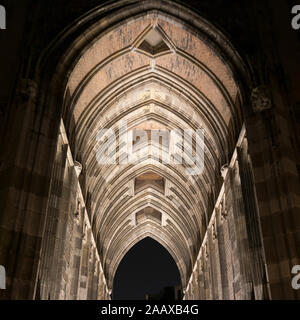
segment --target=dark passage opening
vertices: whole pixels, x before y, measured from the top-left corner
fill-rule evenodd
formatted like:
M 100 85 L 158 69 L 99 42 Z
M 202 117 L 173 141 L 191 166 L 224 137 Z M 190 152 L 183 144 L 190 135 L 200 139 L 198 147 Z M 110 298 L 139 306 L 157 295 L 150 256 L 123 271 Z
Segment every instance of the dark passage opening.
M 174 292 L 178 293 L 178 288 L 181 282 L 180 277 L 180 273 L 174 260 L 167 250 L 156 241 L 149 237 L 142 240 L 129 250 L 122 260 L 116 272 L 113 289 L 113 300 L 145 300 L 147 295 L 152 295 L 148 298 L 153 300 L 172 297 L 172 288 L 169 287 L 174 287 Z

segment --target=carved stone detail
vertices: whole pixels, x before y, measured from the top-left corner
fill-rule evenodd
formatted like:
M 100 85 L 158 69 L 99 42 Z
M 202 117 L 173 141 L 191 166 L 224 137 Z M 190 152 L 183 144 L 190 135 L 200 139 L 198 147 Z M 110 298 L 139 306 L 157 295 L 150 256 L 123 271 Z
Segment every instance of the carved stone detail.
M 272 102 L 271 93 L 269 87 L 265 85 L 261 85 L 253 89 L 251 95 L 251 104 L 254 112 L 257 113 L 267 110 L 272 108 Z
M 80 221 L 81 205 L 81 204 L 80 200 L 78 200 L 76 209 L 74 214 L 75 216 L 75 221 L 78 225 Z
M 204 255 L 206 260 L 208 260 L 209 256 L 207 244 L 207 242 L 204 247 Z
M 74 166 L 77 177 L 79 177 L 80 174 L 82 170 L 82 165 L 77 161 L 75 161 L 74 164 Z
M 89 262 L 92 263 L 93 259 L 93 248 L 94 248 L 92 243 L 90 244 L 89 255 Z
M 219 208 L 221 215 L 221 220 L 226 220 L 228 215 L 228 210 L 226 208 L 225 200 L 225 196 L 224 194 L 221 202 Z
M 84 223 L 83 231 L 82 238 L 84 240 L 86 240 L 87 236 L 87 223 Z
M 33 100 L 36 98 L 37 94 L 37 90 L 38 86 L 36 82 L 34 80 L 28 79 L 23 79 L 21 80 L 20 89 L 20 95 L 21 101 L 22 103 L 26 103 L 31 100 Z
M 221 168 L 221 175 L 223 179 L 224 181 L 225 179 L 229 168 L 228 164 L 224 164 Z
M 216 221 L 212 223 L 212 239 L 215 240 L 217 239 L 217 232 Z
M 200 272 L 203 273 L 204 271 L 204 264 L 202 260 L 200 260 Z

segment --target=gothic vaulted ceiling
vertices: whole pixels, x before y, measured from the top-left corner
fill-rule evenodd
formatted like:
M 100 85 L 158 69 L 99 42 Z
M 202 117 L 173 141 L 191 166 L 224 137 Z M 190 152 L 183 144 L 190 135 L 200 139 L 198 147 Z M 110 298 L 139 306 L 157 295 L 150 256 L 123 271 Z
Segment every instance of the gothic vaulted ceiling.
M 241 126 L 239 108 L 241 94 L 231 67 L 222 56 L 222 50 L 202 32 L 165 11 L 151 9 L 126 19 L 97 36 L 91 31 L 85 35 L 90 39 L 89 44 L 74 63 L 73 71 L 69 75 L 66 93 L 69 98 L 69 108 L 73 116 L 67 125 L 68 130 L 76 141 L 76 158 L 84 166 L 86 188 L 89 195 L 90 211 L 93 230 L 110 288 L 119 263 L 129 249 L 140 240 L 148 236 L 157 240 L 170 252 L 177 264 L 182 277 L 182 285 L 186 284 L 206 229 L 210 213 L 209 206 L 212 196 L 217 196 L 220 186 L 220 167 L 227 161 Z M 204 166 L 192 175 L 188 169 L 191 164 L 186 160 L 182 164 L 172 161 L 162 161 L 163 157 L 172 154 L 171 132 L 182 132 L 183 129 L 201 129 L 204 134 L 204 145 L 193 137 L 191 146 L 185 153 L 191 161 L 200 149 L 205 150 L 202 159 Z M 127 156 L 128 141 L 138 156 L 134 161 Z M 154 131 L 167 133 L 167 138 L 161 137 L 155 140 L 150 133 Z M 101 162 L 109 154 L 115 160 L 108 163 Z M 116 139 L 109 139 L 114 134 Z

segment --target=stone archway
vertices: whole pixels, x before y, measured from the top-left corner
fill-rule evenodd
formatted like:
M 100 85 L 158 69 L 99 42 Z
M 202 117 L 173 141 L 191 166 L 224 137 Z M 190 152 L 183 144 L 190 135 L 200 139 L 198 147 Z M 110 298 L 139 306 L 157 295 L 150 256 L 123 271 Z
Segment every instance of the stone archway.
M 241 59 L 221 33 L 205 20 L 197 18 L 190 12 L 165 2 L 159 5 L 154 0 L 145 7 L 134 4 L 126 17 L 126 10 L 120 11 L 120 19 L 117 23 L 109 20 L 116 20 L 118 13 L 106 17 L 105 31 L 99 30 L 103 24 L 102 20 L 93 24 L 73 42 L 83 46 L 77 54 L 65 81 L 63 121 L 66 128 L 71 154 L 83 165 L 84 171 L 80 178 L 84 184 L 83 198 L 89 197 L 88 204 L 84 202 L 90 222 L 91 234 L 95 239 L 104 275 L 111 290 L 114 274 L 119 262 L 132 245 L 142 238 L 150 234 L 167 248 L 174 258 L 181 273 L 183 288 L 187 287 L 188 281 L 207 231 L 213 208 L 222 184 L 219 172 L 223 164 L 227 163 L 232 155 L 242 127 L 241 107 L 243 103 L 244 88 L 241 84 L 246 71 Z M 204 171 L 197 175 L 188 175 L 184 165 L 166 165 L 154 157 L 149 157 L 147 150 L 152 140 L 141 146 L 142 158 L 134 164 L 124 161 L 125 151 L 119 150 L 113 165 L 99 166 L 96 155 L 100 145 L 97 133 L 103 128 L 121 132 L 124 121 L 129 130 L 164 130 L 168 132 L 180 128 L 195 130 L 201 128 L 205 131 L 204 154 Z M 164 181 L 164 189 L 158 190 L 150 185 L 139 192 L 135 186 L 137 177 L 150 169 L 158 173 Z M 149 207 L 161 213 L 161 219 L 146 218 L 139 224 L 136 214 Z M 191 152 L 195 152 L 197 146 L 193 145 Z M 63 60 L 62 67 L 67 63 Z
M 133 244 L 148 235 L 160 242 L 175 259 L 181 274 L 182 286 L 186 291 L 185 298 L 222 299 L 266 297 L 263 251 L 257 213 L 255 190 L 251 190 L 248 202 L 244 203 L 244 186 L 253 185 L 251 167 L 242 113 L 248 90 L 249 73 L 238 54 L 225 36 L 210 23 L 185 7 L 170 1 L 121 1 L 112 5 L 96 8 L 62 33 L 41 56 L 35 74 L 35 81 L 24 84 L 26 94 L 25 104 L 34 109 L 40 107 L 35 129 L 44 134 L 31 142 L 28 157 L 34 171 L 43 170 L 47 178 L 35 211 L 44 213 L 37 218 L 35 214 L 26 218 L 23 232 L 33 232 L 34 253 L 31 244 L 24 243 L 24 252 L 29 251 L 34 265 L 26 285 L 26 295 L 33 298 L 38 282 L 41 297 L 55 299 L 109 299 L 115 272 L 119 262 Z M 170 150 L 151 138 L 139 147 L 143 157 L 135 163 L 119 164 L 123 152 L 118 144 L 116 162 L 102 167 L 97 160 L 97 152 L 101 147 L 98 134 L 103 128 L 122 132 L 124 120 L 131 131 L 164 130 L 168 132 L 177 129 L 204 129 L 204 168 L 200 175 L 188 175 L 185 164 L 173 165 L 165 164 L 158 158 L 148 157 L 147 149 L 150 144 L 168 154 Z M 188 153 L 192 159 L 197 145 L 195 138 Z M 26 200 L 26 205 L 33 204 L 36 195 L 33 191 Z M 247 213 L 251 209 L 252 226 L 247 230 Z M 144 187 L 137 187 L 139 177 L 144 177 Z M 15 270 L 11 279 L 16 278 L 23 272 Z M 154 183 L 151 174 L 158 178 Z
M 165 248 L 150 235 L 140 240 L 131 248 L 127 252 L 118 265 L 118 267 L 114 276 L 112 300 L 144 299 L 149 300 L 152 298 L 167 297 L 170 299 L 177 299 L 182 297 L 181 277 L 177 266 L 173 258 Z

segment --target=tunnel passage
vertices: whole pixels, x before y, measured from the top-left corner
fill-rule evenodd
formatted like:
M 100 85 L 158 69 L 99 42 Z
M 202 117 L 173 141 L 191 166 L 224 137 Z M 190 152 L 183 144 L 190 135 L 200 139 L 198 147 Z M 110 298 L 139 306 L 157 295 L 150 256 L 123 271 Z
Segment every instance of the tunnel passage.
M 58 203 L 55 184 L 51 186 L 48 209 L 58 215 L 59 224 L 63 226 L 65 206 L 75 217 L 68 219 L 70 233 L 61 231 L 68 240 L 62 246 L 53 241 L 55 219 L 50 213 L 47 223 L 42 253 L 52 244 L 52 250 L 58 250 L 68 260 L 60 263 L 64 271 L 71 270 L 68 287 L 64 289 L 65 281 L 53 287 L 58 288 L 54 296 L 87 298 L 96 296 L 105 299 L 111 297 L 113 285 L 118 267 L 130 249 L 146 237 L 154 239 L 169 252 L 176 264 L 180 275 L 180 284 L 187 298 L 202 294 L 206 298 L 228 298 L 251 295 L 257 285 L 258 295 L 262 296 L 260 247 L 253 246 L 254 254 L 247 241 L 246 216 L 242 202 L 244 189 L 241 188 L 241 176 L 248 167 L 247 183 L 251 183 L 251 166 L 242 114 L 245 91 L 243 85 L 247 78 L 245 65 L 235 49 L 221 32 L 206 20 L 170 1 L 149 1 L 140 6 L 136 2 L 129 12 L 121 10 L 110 14 L 102 25 L 101 19 L 94 23 L 73 41 L 66 56 L 62 58 L 56 77 L 62 76 L 66 87 L 56 89 L 63 94 L 63 108 L 53 173 L 58 181 L 63 181 L 64 200 Z M 45 253 L 42 259 L 41 276 L 46 293 L 50 288 L 46 267 L 52 262 Z M 247 265 L 256 253 L 259 257 L 259 265 L 250 277 Z M 240 292 L 234 293 L 241 283 L 246 284 Z M 233 270 L 232 255 L 239 266 Z M 240 283 L 236 287 L 231 286 L 233 278 Z M 205 283 L 209 288 L 194 289 Z M 256 225 L 253 238 L 259 237 Z M 60 82 L 55 78 L 54 87 Z M 256 284 L 250 278 L 258 279 Z
M 121 260 L 131 246 L 147 234 L 151 235 L 169 250 L 178 265 L 183 285 L 185 286 L 207 227 L 212 208 L 211 199 L 216 198 L 221 186 L 220 168 L 227 160 L 234 147 L 242 125 L 238 101 L 242 96 L 233 71 L 216 50 L 202 35 L 189 28 L 178 19 L 162 11 L 151 10 L 118 24 L 92 40 L 77 61 L 69 77 L 66 90 L 68 111 L 64 120 L 75 151 L 74 156 L 84 167 L 84 184 L 89 193 L 89 202 L 92 228 L 110 288 L 116 271 Z M 185 148 L 185 163 L 163 161 L 163 156 L 174 158 L 175 153 L 171 146 L 172 132 L 189 130 L 191 136 L 199 128 L 205 133 L 202 148 L 194 135 L 189 147 Z M 188 170 L 199 148 L 203 149 L 201 173 L 190 174 Z M 141 221 L 139 214 L 148 207 L 161 214 L 160 220 L 149 217 Z M 132 143 L 135 152 L 139 152 L 139 158 L 133 161 L 125 146 Z M 167 133 L 167 138 L 152 138 L 155 131 Z M 108 153 L 112 154 L 109 164 L 103 159 Z M 145 187 L 140 187 L 142 177 L 146 183 Z M 161 184 L 154 180 L 155 176 L 159 177 Z M 133 135 L 128 138 L 128 131 Z M 146 132 L 144 140 L 142 134 Z

